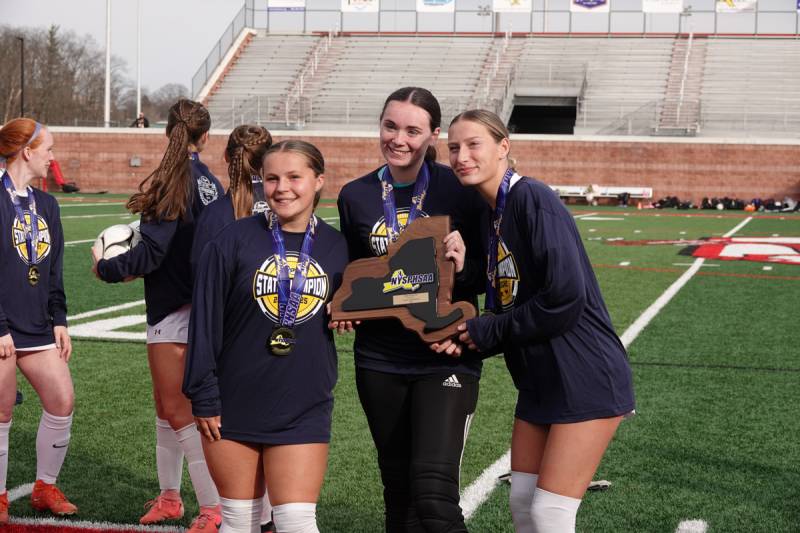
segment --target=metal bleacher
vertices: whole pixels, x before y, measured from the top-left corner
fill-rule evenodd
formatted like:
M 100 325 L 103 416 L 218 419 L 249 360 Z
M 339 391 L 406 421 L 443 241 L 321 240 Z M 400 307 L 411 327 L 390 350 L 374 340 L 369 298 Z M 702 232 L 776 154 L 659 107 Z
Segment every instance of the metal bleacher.
M 649 37 L 526 37 L 427 35 L 378 35 L 266 34 L 261 30 L 228 69 L 207 100 L 214 127 L 227 128 L 243 123 L 259 123 L 273 128 L 374 130 L 384 100 L 395 88 L 411 85 L 426 87 L 436 95 L 442 107 L 442 124 L 446 126 L 453 115 L 470 107 L 489 107 L 507 119 L 516 97 L 574 97 L 577 107 L 575 134 L 701 135 L 705 136 L 758 134 L 797 137 L 800 131 L 800 40 L 786 39 L 701 38 Z M 638 120 L 641 127 L 631 127 Z
M 704 136 L 729 135 L 733 132 L 756 133 L 760 136 L 800 137 L 800 41 L 792 39 L 729 39 L 708 39 L 704 75 L 701 92 L 702 106 L 701 120 Z

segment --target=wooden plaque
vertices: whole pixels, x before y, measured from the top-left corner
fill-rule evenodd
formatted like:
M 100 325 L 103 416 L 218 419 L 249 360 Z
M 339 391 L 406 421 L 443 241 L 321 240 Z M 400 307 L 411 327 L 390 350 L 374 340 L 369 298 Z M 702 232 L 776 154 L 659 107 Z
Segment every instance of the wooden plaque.
M 401 234 L 397 241 L 389 244 L 387 256 L 359 259 L 346 266 L 341 286 L 334 296 L 332 302 L 332 320 L 337 321 L 395 318 L 401 321 L 405 327 L 417 333 L 422 340 L 429 343 L 440 342 L 456 335 L 458 324 L 477 315 L 474 306 L 467 302 L 451 302 L 455 270 L 454 262 L 445 258 L 446 249 L 443 240 L 450 230 L 450 219 L 446 216 L 435 216 L 415 219 Z

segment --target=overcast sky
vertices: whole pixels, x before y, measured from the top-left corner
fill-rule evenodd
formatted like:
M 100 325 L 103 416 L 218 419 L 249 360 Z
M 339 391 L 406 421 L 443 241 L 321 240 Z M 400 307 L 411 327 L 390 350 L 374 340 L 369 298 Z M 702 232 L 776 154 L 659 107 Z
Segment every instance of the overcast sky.
M 166 83 L 181 83 L 191 91 L 191 78 L 230 22 L 244 4 L 243 0 L 111 0 L 112 18 L 112 53 L 126 61 L 128 77 L 135 82 L 136 72 L 136 27 L 137 1 L 141 4 L 142 47 L 141 66 L 142 86 L 154 91 Z M 106 26 L 106 0 L 0 0 L 0 24 L 16 27 L 20 26 L 45 28 L 55 23 L 65 30 L 72 30 L 81 35 L 90 34 L 104 50 Z

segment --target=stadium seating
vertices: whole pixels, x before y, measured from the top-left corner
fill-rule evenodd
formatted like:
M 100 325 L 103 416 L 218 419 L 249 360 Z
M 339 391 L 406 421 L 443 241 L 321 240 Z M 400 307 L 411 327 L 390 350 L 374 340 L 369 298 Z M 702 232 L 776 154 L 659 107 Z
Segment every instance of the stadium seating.
M 283 35 L 259 33 L 229 68 L 219 87 L 209 95 L 208 104 L 215 127 L 229 128 L 244 122 L 255 122 L 275 128 L 372 130 L 385 97 L 394 89 L 411 84 L 429 88 L 441 102 L 445 126 L 453 115 L 470 107 L 489 108 L 508 120 L 516 97 L 574 97 L 577 107 L 576 134 L 696 135 L 800 135 L 800 103 L 793 96 L 800 87 L 800 40 L 768 39 L 642 37 L 542 37 L 373 35 L 325 36 L 306 34 Z

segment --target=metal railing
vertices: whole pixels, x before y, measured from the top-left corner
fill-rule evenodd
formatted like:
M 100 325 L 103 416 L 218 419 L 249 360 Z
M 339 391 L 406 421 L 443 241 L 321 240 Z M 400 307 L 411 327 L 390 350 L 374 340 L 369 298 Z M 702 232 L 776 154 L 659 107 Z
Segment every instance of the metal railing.
M 197 96 L 236 40 L 238 36 L 244 28 L 254 26 L 254 14 L 253 9 L 244 4 L 228 26 L 223 32 L 221 37 L 214 45 L 209 53 L 192 78 L 192 86 L 191 90 L 193 97 Z

